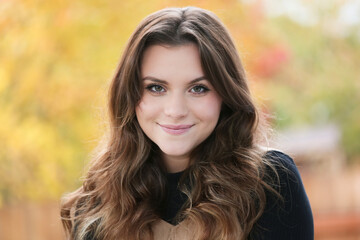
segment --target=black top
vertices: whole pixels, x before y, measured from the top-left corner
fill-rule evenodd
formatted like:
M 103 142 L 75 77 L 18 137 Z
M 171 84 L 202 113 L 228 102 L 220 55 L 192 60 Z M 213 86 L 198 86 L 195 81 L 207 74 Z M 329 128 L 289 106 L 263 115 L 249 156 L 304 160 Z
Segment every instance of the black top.
M 270 151 L 265 154 L 265 157 L 274 162 L 277 162 L 285 168 L 277 166 L 276 168 L 279 175 L 280 185 L 278 190 L 285 201 L 281 203 L 276 197 L 267 192 L 267 200 L 265 209 L 263 214 L 258 220 L 250 234 L 250 239 L 259 240 L 314 240 L 314 234 L 313 218 L 310 205 L 296 165 L 288 155 L 278 151 Z M 173 225 L 177 224 L 174 220 L 174 218 L 185 202 L 187 197 L 178 190 L 178 183 L 183 172 L 167 174 L 168 188 L 166 201 L 162 205 L 161 218 Z M 96 239 L 92 232 L 87 235 L 86 240 L 92 240 Z
M 314 239 L 314 233 L 313 218 L 310 205 L 298 170 L 293 160 L 287 155 L 278 151 L 270 151 L 265 154 L 265 157 L 274 162 L 277 162 L 285 168 L 275 166 L 279 175 L 280 185 L 280 189 L 277 189 L 283 197 L 284 202 L 279 201 L 274 195 L 267 193 L 267 203 L 263 214 L 256 223 L 254 228 L 250 234 L 252 239 L 261 240 L 279 240 L 283 239 L 290 240 L 310 240 Z M 178 188 L 178 183 L 183 172 L 171 173 L 167 174 L 168 188 L 167 197 L 166 201 L 162 207 L 161 214 L 162 219 L 173 225 L 177 224 L 174 219 L 177 213 L 185 202 L 187 198 Z

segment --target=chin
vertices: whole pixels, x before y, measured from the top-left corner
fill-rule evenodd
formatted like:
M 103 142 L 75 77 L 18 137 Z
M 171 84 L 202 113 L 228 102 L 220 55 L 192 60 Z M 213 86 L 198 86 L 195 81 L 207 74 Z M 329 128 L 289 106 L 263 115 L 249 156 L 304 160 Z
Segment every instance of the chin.
M 190 151 L 189 150 L 179 149 L 160 148 L 161 150 L 164 154 L 175 158 L 180 157 L 186 156 L 189 155 Z

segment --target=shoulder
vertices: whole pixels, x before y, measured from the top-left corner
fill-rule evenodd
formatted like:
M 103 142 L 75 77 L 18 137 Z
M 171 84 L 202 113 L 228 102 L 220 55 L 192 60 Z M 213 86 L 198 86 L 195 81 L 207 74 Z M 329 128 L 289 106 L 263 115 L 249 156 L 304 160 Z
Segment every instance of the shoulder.
M 266 169 L 267 173 L 273 177 L 276 173 L 279 181 L 282 186 L 285 183 L 289 183 L 290 179 L 294 184 L 302 184 L 301 181 L 301 177 L 298 169 L 293 159 L 288 155 L 278 150 L 269 150 L 264 153 L 263 158 L 267 160 L 268 164 Z
M 296 167 L 296 165 L 294 161 L 291 157 L 280 150 L 276 149 L 272 149 L 266 148 L 264 151 L 263 157 L 270 161 L 273 165 L 277 166 L 281 165 L 290 170 L 298 171 Z
M 288 155 L 278 150 L 270 150 L 265 152 L 264 157 L 273 168 L 272 169 L 268 168 L 268 175 L 272 178 L 276 178 L 270 184 L 278 191 L 281 196 L 281 198 L 267 191 L 266 193 L 267 199 L 264 212 L 256 224 L 259 228 L 262 237 L 254 238 L 258 239 L 313 239 L 314 232 L 312 212 L 308 198 L 304 188 L 300 174 L 292 158 Z

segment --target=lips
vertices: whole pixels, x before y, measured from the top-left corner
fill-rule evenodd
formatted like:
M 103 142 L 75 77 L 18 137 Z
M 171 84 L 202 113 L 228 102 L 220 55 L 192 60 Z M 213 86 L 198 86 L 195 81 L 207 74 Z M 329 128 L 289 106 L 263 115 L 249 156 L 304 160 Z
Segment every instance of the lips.
M 175 125 L 159 124 L 160 127 L 167 133 L 174 135 L 180 135 L 185 133 L 189 131 L 193 125 Z

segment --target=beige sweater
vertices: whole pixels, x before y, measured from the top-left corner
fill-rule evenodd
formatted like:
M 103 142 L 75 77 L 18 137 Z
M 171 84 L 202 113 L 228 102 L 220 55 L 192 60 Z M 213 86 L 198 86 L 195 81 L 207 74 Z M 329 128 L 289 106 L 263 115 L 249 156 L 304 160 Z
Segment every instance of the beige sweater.
M 193 239 L 192 235 L 193 231 L 191 231 L 191 227 L 184 221 L 180 222 L 177 226 L 172 225 L 161 219 L 159 220 L 153 224 L 152 228 L 154 235 L 154 239 L 157 240 L 188 240 Z

